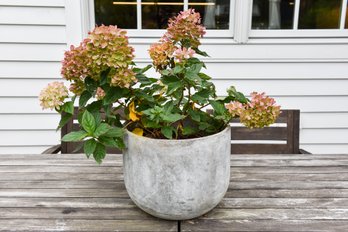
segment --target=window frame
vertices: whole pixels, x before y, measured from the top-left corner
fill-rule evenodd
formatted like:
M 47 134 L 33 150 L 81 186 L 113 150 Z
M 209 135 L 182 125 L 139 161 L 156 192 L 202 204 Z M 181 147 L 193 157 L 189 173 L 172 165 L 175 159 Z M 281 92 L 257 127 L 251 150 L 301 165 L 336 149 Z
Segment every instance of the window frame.
M 298 29 L 299 12 L 300 4 L 300 0 L 295 0 L 294 15 L 294 24 L 292 29 L 271 29 L 267 30 L 267 29 L 262 30 L 258 29 L 252 29 L 250 24 L 249 38 L 337 38 L 348 37 L 348 29 L 345 28 L 345 19 L 347 12 L 347 0 L 342 0 L 341 16 L 340 21 L 340 29 Z M 253 0 L 250 0 L 251 4 L 250 8 L 252 9 L 253 4 Z M 251 20 L 252 22 L 252 10 L 250 13 Z
M 207 29 L 206 31 L 205 38 L 233 38 L 234 34 L 234 24 L 235 26 L 234 19 L 235 19 L 234 15 L 236 11 L 235 6 L 236 8 L 236 0 L 230 0 L 230 13 L 229 22 L 230 28 L 223 30 L 217 30 Z M 139 38 L 155 38 L 160 37 L 164 34 L 165 30 L 161 29 L 126 29 L 127 33 L 130 37 Z M 88 5 L 89 25 L 89 29 L 95 28 L 95 19 L 94 4 L 94 0 L 88 0 Z M 137 5 L 137 13 L 140 13 L 140 18 L 141 16 L 141 0 L 136 0 L 138 4 Z M 184 10 L 188 9 L 188 0 L 184 0 Z M 141 27 L 141 21 L 138 16 L 137 25 Z

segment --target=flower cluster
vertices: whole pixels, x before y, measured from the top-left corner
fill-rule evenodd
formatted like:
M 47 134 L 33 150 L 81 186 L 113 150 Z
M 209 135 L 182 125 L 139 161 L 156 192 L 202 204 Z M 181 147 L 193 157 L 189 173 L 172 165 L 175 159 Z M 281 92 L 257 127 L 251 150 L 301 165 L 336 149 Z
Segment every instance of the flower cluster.
M 159 43 L 156 43 L 150 46 L 149 52 L 150 56 L 153 61 L 153 64 L 156 68 L 156 70 L 162 70 L 166 69 L 169 64 L 175 50 L 177 49 L 171 41 L 167 40 L 160 40 Z
M 180 12 L 179 15 L 169 20 L 167 32 L 164 36 L 176 42 L 184 42 L 182 41 L 189 42 L 191 47 L 196 48 L 200 45 L 200 39 L 205 33 L 205 27 L 201 25 L 201 19 L 200 14 L 193 9 L 188 9 L 190 10 Z
M 195 51 L 193 49 L 184 47 L 183 48 L 179 48 L 175 50 L 174 55 L 174 56 L 179 63 L 186 59 L 192 58 L 195 53 Z
M 245 104 L 242 104 L 236 101 L 225 105 L 229 112 L 233 117 L 238 116 L 240 117 L 240 121 L 245 125 L 250 128 L 261 128 L 269 125 L 275 122 L 280 113 L 280 106 L 278 106 L 273 98 L 266 96 L 264 92 L 260 94 L 253 91 L 251 94 L 251 101 Z
M 169 20 L 167 31 L 158 43 L 153 44 L 148 51 L 152 60 L 156 70 L 162 70 L 166 69 L 170 65 L 175 63 L 173 62 L 181 63 L 185 60 L 191 58 L 196 53 L 194 49 L 197 49 L 200 44 L 200 39 L 205 33 L 205 28 L 201 25 L 201 21 L 200 14 L 193 9 L 188 9 L 190 10 L 180 12 L 179 15 Z
M 100 79 L 102 72 L 110 69 L 108 77 L 111 78 L 119 74 L 122 76 L 128 76 L 131 72 L 128 71 L 134 57 L 134 49 L 129 44 L 126 32 L 114 26 L 101 26 L 95 28 L 89 35 L 78 47 L 71 46 L 70 51 L 66 51 L 64 60 L 62 62 L 62 68 L 61 73 L 64 78 L 74 83 L 71 89 L 76 94 L 81 93 L 81 89 L 79 88 L 84 79 L 88 76 L 97 81 Z M 129 86 L 135 80 L 134 76 L 122 81 L 122 87 Z M 123 71 L 127 73 L 122 73 Z
M 58 81 L 50 83 L 50 84 L 45 88 L 41 91 L 39 96 L 40 104 L 41 105 L 43 109 L 49 109 L 53 110 L 54 108 L 58 109 L 64 104 L 64 100 L 68 97 L 68 89 L 65 87 L 63 82 L 56 82 Z
M 111 85 L 114 86 L 118 86 L 126 88 L 129 88 L 132 82 L 133 83 L 137 81 L 135 74 L 131 69 L 118 69 L 115 74 L 111 77 Z

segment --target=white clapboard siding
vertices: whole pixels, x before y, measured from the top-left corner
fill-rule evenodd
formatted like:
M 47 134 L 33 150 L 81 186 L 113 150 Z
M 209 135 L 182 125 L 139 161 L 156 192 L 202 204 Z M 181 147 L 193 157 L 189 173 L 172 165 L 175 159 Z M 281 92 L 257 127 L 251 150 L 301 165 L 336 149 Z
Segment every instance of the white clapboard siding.
M 11 156 L 13 156 L 21 154 L 40 154 L 47 149 L 53 146 L 58 144 L 58 141 L 57 143 L 47 146 L 18 146 L 20 145 L 12 146 L 0 146 L 0 154 L 11 154 Z
M 347 59 L 347 55 L 342 52 L 347 50 L 347 44 L 292 44 L 291 46 L 282 44 L 259 44 L 241 45 L 231 44 L 227 45 L 221 44 L 207 44 L 202 46 L 202 50 L 206 51 L 213 59 L 217 61 L 228 62 L 226 61 L 235 62 L 233 61 L 242 62 L 262 60 L 276 62 L 299 61 L 303 60 L 306 61 L 314 60 Z M 148 58 L 148 51 L 149 45 L 145 44 L 134 44 L 135 51 L 137 52 L 137 58 L 139 59 Z
M 61 62 L 38 61 L 40 62 L 33 61 L 35 62 L 29 61 L 2 61 L 0 64 L 0 78 L 26 78 L 30 79 L 37 78 L 55 78 L 60 77 Z
M 2 139 L 2 144 L 9 146 L 21 145 L 22 146 L 29 146 L 38 145 L 38 144 L 47 146 L 58 143 L 60 139 L 60 133 L 55 131 L 56 130 L 20 130 L 22 131 L 13 130 L 9 131 L 3 130 L 1 131 L 0 132 L 0 136 Z
M 23 6 L 25 7 L 19 6 L 4 6 L 0 4 L 0 23 L 3 24 L 34 25 L 65 25 L 65 13 L 63 7 L 33 7 Z
M 67 45 L 61 44 L 27 44 L 21 43 L 23 44 L 14 43 L 12 44 L 4 43 L 0 45 L 0 60 L 11 61 L 60 61 L 62 58 Z
M 60 80 L 60 62 L 67 47 L 67 32 L 66 27 L 65 0 L 0 0 L 0 96 L 0 108 L 2 108 L 0 115 L 0 154 L 18 154 L 39 153 L 51 146 L 59 143 L 60 133 L 55 131 L 59 118 L 56 112 L 49 111 L 42 111 L 37 98 L 40 89 L 47 85 L 48 82 L 55 80 Z
M 65 26 L 40 25 L 39 26 L 35 25 L 0 25 L 0 42 L 8 42 L 10 41 L 14 43 L 51 43 L 66 44 L 66 37 Z
M 234 84 L 238 90 L 248 94 L 252 91 L 266 92 L 275 98 L 283 108 L 301 110 L 300 138 L 301 147 L 313 153 L 348 153 L 348 42 L 347 38 L 257 39 L 250 39 L 247 44 L 240 45 L 230 38 L 216 39 L 203 39 L 202 50 L 207 51 L 211 58 L 204 58 L 208 69 L 206 73 L 213 77 L 219 95 L 225 95 L 226 88 Z M 63 0 L 0 0 L 0 154 L 20 154 L 39 153 L 51 146 L 59 143 L 60 133 L 55 131 L 59 117 L 54 111 L 47 110 L 43 111 L 39 105 L 37 95 L 48 82 L 60 79 L 60 62 L 67 47 L 68 41 L 78 41 L 76 31 L 82 30 L 71 26 L 79 26 L 74 19 L 81 18 L 81 9 L 67 8 L 77 4 Z M 136 49 L 136 61 L 141 67 L 151 63 L 147 50 L 150 44 L 157 41 L 157 38 L 131 38 L 130 42 Z M 156 76 L 155 71 L 148 71 L 149 76 Z
M 311 144 L 303 144 L 302 142 L 301 147 L 307 151 L 309 151 L 313 154 L 331 154 L 334 152 L 338 154 L 347 154 L 348 149 L 348 145 L 346 144 L 327 144 L 329 143 L 323 144 L 317 144 L 319 143 Z
M 18 130 L 16 131 L 23 130 L 51 130 L 55 129 L 58 124 L 60 119 L 60 115 L 58 114 L 0 114 L 0 126 L 1 130 Z

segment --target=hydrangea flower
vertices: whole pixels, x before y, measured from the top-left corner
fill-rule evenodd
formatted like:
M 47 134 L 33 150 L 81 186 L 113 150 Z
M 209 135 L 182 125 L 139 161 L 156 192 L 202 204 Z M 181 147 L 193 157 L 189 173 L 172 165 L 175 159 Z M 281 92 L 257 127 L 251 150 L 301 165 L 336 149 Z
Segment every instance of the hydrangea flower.
M 149 50 L 148 49 L 151 59 L 153 60 L 153 64 L 156 68 L 156 70 L 162 70 L 166 69 L 169 64 L 175 50 L 177 49 L 171 41 L 165 40 L 163 39 L 159 41 L 159 43 L 152 44 Z
M 116 72 L 120 77 L 129 75 L 127 73 L 122 73 L 122 70 L 126 72 L 131 64 L 133 63 L 134 53 L 133 55 L 134 49 L 129 45 L 128 38 L 126 35 L 126 31 L 120 29 L 115 26 L 105 26 L 104 25 L 95 28 L 92 32 L 89 32 L 89 36 L 77 47 L 72 46 L 69 51 L 65 51 L 65 57 L 62 63 L 62 67 L 61 74 L 65 79 L 76 82 L 75 86 L 78 86 L 78 82 L 83 80 L 88 76 L 97 81 L 100 79 L 102 72 L 110 68 L 111 69 L 108 76 L 110 79 L 115 76 Z M 123 80 L 123 83 L 127 81 L 128 82 L 122 86 L 130 86 L 131 82 L 135 82 L 135 78 L 128 78 L 127 80 Z
M 111 79 L 111 85 L 114 86 L 119 86 L 125 88 L 129 88 L 131 83 L 135 83 L 137 80 L 135 76 L 135 73 L 130 69 L 118 69 L 117 71 Z
M 238 102 L 232 102 L 226 105 L 226 107 L 229 111 L 233 117 L 238 116 L 240 117 L 240 121 L 246 126 L 250 128 L 261 128 L 269 125 L 275 122 L 280 113 L 280 106 L 276 105 L 276 103 L 274 99 L 270 97 L 265 95 L 265 93 L 261 93 L 253 92 L 251 95 L 251 101 L 245 104 L 242 104 Z
M 102 100 L 105 96 L 106 95 L 104 90 L 100 87 L 98 87 L 96 91 L 96 97 L 98 100 Z
M 200 45 L 200 38 L 202 38 L 205 33 L 205 27 L 201 25 L 201 19 L 200 14 L 193 9 L 188 9 L 188 10 L 180 12 L 180 14 L 173 18 L 169 19 L 168 27 L 166 32 L 165 37 L 176 42 L 188 41 L 191 47 L 196 48 Z
M 68 97 L 68 89 L 65 87 L 63 82 L 59 82 L 58 81 L 50 83 L 49 82 L 48 86 L 41 91 L 39 97 L 40 104 L 43 109 L 50 109 L 52 110 L 56 108 L 58 109 L 64 104 L 64 100 Z
M 184 47 L 183 48 L 179 48 L 174 51 L 174 56 L 179 63 L 186 59 L 188 59 L 194 56 L 195 52 L 193 49 Z

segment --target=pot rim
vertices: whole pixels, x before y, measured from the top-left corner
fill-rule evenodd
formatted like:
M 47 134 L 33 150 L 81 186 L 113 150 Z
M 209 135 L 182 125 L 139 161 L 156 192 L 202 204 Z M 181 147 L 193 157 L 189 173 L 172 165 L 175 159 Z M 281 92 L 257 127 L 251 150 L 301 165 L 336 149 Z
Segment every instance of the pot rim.
M 125 130 L 127 134 L 128 135 L 137 139 L 148 140 L 161 142 L 172 143 L 180 141 L 186 141 L 188 142 L 202 140 L 211 138 L 219 136 L 221 134 L 225 133 L 225 132 L 230 130 L 231 129 L 230 125 L 227 125 L 226 128 L 219 132 L 214 134 L 202 137 L 197 138 L 181 139 L 159 139 L 151 138 L 143 136 L 140 136 L 135 134 L 131 132 L 126 129 Z

